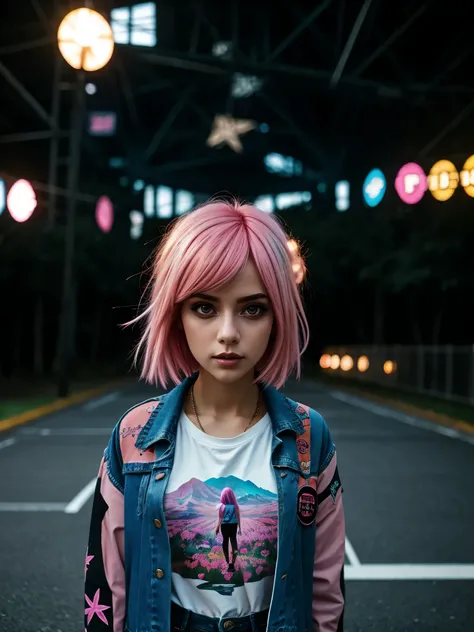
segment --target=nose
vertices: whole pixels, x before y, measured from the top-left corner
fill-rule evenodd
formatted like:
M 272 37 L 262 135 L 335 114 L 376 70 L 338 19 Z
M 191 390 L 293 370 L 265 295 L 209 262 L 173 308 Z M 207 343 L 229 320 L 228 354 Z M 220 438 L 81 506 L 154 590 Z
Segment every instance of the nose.
M 232 313 L 226 313 L 224 312 L 221 318 L 219 323 L 218 338 L 219 343 L 224 345 L 228 345 L 237 343 L 240 339 L 240 334 L 236 325 L 236 323 Z

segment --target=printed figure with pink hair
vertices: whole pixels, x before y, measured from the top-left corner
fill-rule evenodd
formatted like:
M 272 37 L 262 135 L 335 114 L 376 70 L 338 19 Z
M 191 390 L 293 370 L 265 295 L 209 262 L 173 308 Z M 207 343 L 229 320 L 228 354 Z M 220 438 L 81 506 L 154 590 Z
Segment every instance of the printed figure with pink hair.
M 235 572 L 235 563 L 238 553 L 237 532 L 241 535 L 240 509 L 234 491 L 229 487 L 222 489 L 221 498 L 221 503 L 218 509 L 218 521 L 216 527 L 216 535 L 221 531 L 223 542 L 222 546 L 225 558 L 228 565 L 228 572 Z M 231 555 L 229 558 L 229 541 L 231 545 Z

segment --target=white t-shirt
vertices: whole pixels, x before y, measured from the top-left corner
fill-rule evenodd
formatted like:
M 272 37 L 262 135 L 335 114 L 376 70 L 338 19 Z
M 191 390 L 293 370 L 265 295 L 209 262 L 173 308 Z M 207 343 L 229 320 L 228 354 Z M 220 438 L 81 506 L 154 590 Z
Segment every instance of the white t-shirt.
M 172 579 L 172 600 L 179 605 L 196 613 L 212 617 L 239 617 L 264 610 L 270 606 L 277 552 L 278 502 L 276 482 L 271 459 L 272 431 L 271 419 L 267 414 L 245 433 L 233 438 L 216 438 L 200 431 L 183 412 L 178 423 L 174 464 L 164 500 L 165 513 L 171 547 Z M 218 535 L 215 534 L 220 516 L 221 522 Z M 233 550 L 239 551 L 234 560 Z

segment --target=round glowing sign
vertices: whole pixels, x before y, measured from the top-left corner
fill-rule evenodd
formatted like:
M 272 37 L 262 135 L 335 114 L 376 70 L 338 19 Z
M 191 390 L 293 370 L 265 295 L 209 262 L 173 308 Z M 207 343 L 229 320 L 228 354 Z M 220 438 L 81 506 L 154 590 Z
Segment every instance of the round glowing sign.
M 427 189 L 427 178 L 421 166 L 413 162 L 411 162 L 402 166 L 397 175 L 395 181 L 395 188 L 401 200 L 407 204 L 415 204 L 421 201 Z
M 445 201 L 452 197 L 453 194 L 459 183 L 459 175 L 453 163 L 448 160 L 440 160 L 434 164 L 430 171 L 428 178 L 428 187 L 434 198 L 440 201 Z
M 463 169 L 460 174 L 460 179 L 461 185 L 465 191 L 470 197 L 474 197 L 474 154 L 468 158 L 464 164 Z
M 383 173 L 380 169 L 372 169 L 367 176 L 363 184 L 363 195 L 365 203 L 370 207 L 376 207 L 382 200 L 386 191 L 386 179 Z
M 58 30 L 58 43 L 59 49 L 65 60 L 75 69 L 83 69 L 87 71 L 95 71 L 104 67 L 109 61 L 112 56 L 114 48 L 114 39 L 111 27 L 105 18 L 97 12 L 88 8 L 80 8 L 70 12 L 62 21 Z
M 108 233 L 112 228 L 114 220 L 114 212 L 113 205 L 110 199 L 106 196 L 101 196 L 97 202 L 95 214 L 97 224 L 104 233 Z
M 6 202 L 6 188 L 5 183 L 1 178 L 0 180 L 0 215 L 2 214 L 5 208 Z
M 18 222 L 25 222 L 30 218 L 37 205 L 37 201 L 35 192 L 31 184 L 26 180 L 21 179 L 15 182 L 11 188 L 7 196 L 7 207 L 13 219 Z

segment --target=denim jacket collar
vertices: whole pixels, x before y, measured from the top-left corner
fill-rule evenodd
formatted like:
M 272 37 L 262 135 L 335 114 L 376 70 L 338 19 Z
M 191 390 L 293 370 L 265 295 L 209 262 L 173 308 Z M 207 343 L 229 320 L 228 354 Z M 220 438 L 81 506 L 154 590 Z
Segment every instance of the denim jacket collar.
M 171 443 L 175 441 L 178 420 L 181 414 L 186 394 L 199 376 L 199 372 L 195 372 L 184 380 L 167 394 L 161 397 L 157 406 L 150 416 L 149 420 L 141 431 L 135 444 L 140 450 L 145 450 L 162 439 Z M 303 411 L 299 410 L 296 403 L 288 399 L 273 386 L 265 385 L 262 390 L 266 406 L 272 422 L 273 432 L 276 436 L 286 430 L 290 430 L 298 434 L 302 434 L 304 430 L 302 420 Z

